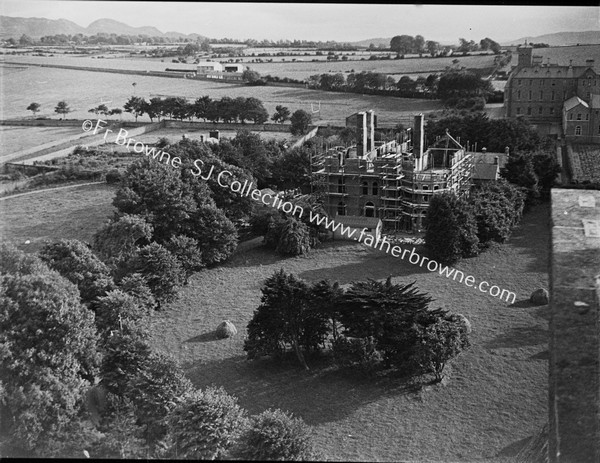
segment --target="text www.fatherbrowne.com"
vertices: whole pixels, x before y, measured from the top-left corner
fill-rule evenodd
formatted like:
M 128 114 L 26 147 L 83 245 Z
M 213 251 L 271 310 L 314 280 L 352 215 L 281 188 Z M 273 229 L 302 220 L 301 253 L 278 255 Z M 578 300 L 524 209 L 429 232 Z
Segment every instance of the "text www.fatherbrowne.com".
M 335 221 L 327 216 L 323 216 L 310 210 L 309 215 L 309 222 L 337 233 L 373 248 L 383 251 L 404 260 L 408 254 L 408 262 L 422 268 L 425 264 L 428 271 L 437 272 L 441 275 L 459 282 L 482 292 L 501 299 L 512 304 L 516 299 L 515 293 L 483 281 L 477 284 L 475 278 L 460 271 L 441 264 L 434 260 L 418 254 L 415 247 L 403 250 L 399 245 L 392 244 L 386 237 L 376 237 L 368 233 L 366 228 L 360 230 L 347 226 Z M 278 196 L 264 193 L 252 187 L 252 182 L 245 181 L 244 183 L 237 181 L 232 173 L 226 170 L 216 173 L 214 164 L 203 176 L 204 161 L 197 159 L 190 170 L 193 176 L 206 181 L 212 178 L 223 188 L 227 188 L 241 196 L 250 197 L 254 200 L 297 217 L 301 219 L 305 217 L 304 210 L 300 205 L 285 201 Z M 160 150 L 158 152 L 153 148 L 149 149 L 144 144 L 129 137 L 126 129 L 120 129 L 114 142 L 147 156 L 176 168 L 180 168 L 184 162 L 178 157 L 171 158 L 169 154 Z M 99 129 L 105 130 L 104 141 L 111 131 L 100 124 L 107 122 L 99 119 L 95 124 L 90 120 L 86 120 L 82 126 L 83 130 L 88 132 L 93 130 L 93 134 L 97 134 Z
M 422 268 L 426 264 L 426 268 L 431 272 L 437 272 L 441 275 L 464 284 L 468 287 L 472 287 L 482 292 L 501 299 L 512 304 L 516 299 L 516 294 L 512 292 L 494 285 L 490 285 L 487 281 L 482 281 L 478 284 L 473 276 L 469 275 L 465 276 L 464 272 L 440 264 L 436 261 L 420 255 L 415 250 L 415 246 L 411 249 L 403 249 L 398 245 L 393 245 L 385 236 L 377 238 L 370 234 L 366 233 L 366 228 L 359 232 L 357 229 L 337 223 L 332 219 L 309 211 L 309 219 L 311 223 L 314 223 L 334 232 L 337 231 L 342 235 L 371 247 L 385 252 L 404 260 L 408 254 L 408 261 L 414 265 L 418 265 Z

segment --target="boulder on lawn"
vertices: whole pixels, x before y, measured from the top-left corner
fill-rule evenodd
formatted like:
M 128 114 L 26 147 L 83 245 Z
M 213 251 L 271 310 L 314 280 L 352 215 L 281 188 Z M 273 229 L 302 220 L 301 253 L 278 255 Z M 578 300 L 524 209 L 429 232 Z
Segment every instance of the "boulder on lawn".
M 216 336 L 221 339 L 232 337 L 237 334 L 237 330 L 233 323 L 228 320 L 225 320 L 217 327 L 216 332 Z
M 530 302 L 537 305 L 545 305 L 549 303 L 549 295 L 547 290 L 545 289 L 539 288 L 541 289 L 538 289 L 532 293 L 530 298 Z

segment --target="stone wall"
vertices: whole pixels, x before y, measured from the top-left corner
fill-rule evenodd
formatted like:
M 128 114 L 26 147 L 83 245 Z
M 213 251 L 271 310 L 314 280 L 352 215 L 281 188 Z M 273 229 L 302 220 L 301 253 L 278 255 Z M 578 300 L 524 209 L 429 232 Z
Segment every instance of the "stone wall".
M 552 193 L 552 226 L 550 284 L 550 352 L 549 385 L 549 458 L 553 463 L 591 463 L 600 461 L 600 226 L 600 191 L 582 190 L 554 189 Z

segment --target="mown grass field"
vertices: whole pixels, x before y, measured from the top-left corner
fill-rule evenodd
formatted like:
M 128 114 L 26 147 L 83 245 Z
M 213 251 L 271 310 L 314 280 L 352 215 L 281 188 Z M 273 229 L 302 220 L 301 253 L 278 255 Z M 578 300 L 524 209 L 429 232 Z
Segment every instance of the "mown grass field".
M 514 306 L 398 259 L 356 243 L 327 243 L 304 258 L 282 258 L 260 247 L 260 239 L 244 243 L 225 265 L 196 274 L 181 292 L 179 300 L 154 315 L 148 326 L 154 348 L 176 356 L 196 386 L 218 385 L 239 398 L 240 404 L 254 414 L 270 407 L 279 407 L 302 417 L 314 430 L 314 439 L 323 459 L 354 461 L 436 461 L 440 462 L 507 461 L 547 419 L 547 306 L 533 307 L 527 301 L 529 294 L 538 287 L 547 287 L 548 206 L 543 204 L 529 213 L 506 245 L 494 247 L 478 257 L 460 262 L 456 269 L 517 293 L 517 302 Z M 434 304 L 465 315 L 473 323 L 472 348 L 458 357 L 449 367 L 449 383 L 422 389 L 396 375 L 371 377 L 350 372 L 340 372 L 315 359 L 310 362 L 313 370 L 307 374 L 293 362 L 281 365 L 268 361 L 248 362 L 243 351 L 245 328 L 260 300 L 260 284 L 280 267 L 311 282 L 326 278 L 339 281 L 343 285 L 367 278 L 383 279 L 392 274 L 394 284 L 416 281 L 419 288 L 435 297 Z M 0 201 L 3 241 L 11 241 L 28 251 L 38 250 L 44 239 L 75 238 L 87 241 L 112 212 L 113 189 L 103 185 L 31 195 Z M 239 334 L 231 340 L 215 340 L 211 332 L 224 318 L 233 321 Z
M 0 140 L 3 140 L 0 144 L 0 159 L 5 155 L 11 154 L 17 151 L 33 148 L 46 143 L 59 140 L 83 133 L 80 127 L 38 127 L 16 126 L 0 126 Z
M 7 67 L 0 65 L 0 77 L 3 81 L 3 118 L 31 117 L 31 113 L 25 109 L 33 101 L 41 104 L 40 116 L 60 119 L 54 111 L 57 101 L 65 100 L 73 110 L 67 118 L 96 119 L 96 115 L 88 113 L 89 109 L 104 102 L 109 108 L 122 107 L 132 94 L 148 99 L 155 96 L 182 96 L 193 99 L 206 95 L 214 99 L 225 97 L 256 97 L 262 101 L 269 114 L 273 114 L 277 105 L 287 106 L 292 112 L 300 108 L 310 112 L 321 102 L 321 111 L 313 115 L 314 122 L 321 124 L 344 125 L 346 117 L 357 111 L 374 109 L 381 123 L 394 123 L 404 116 L 411 116 L 420 112 L 425 113 L 441 109 L 441 102 L 434 100 L 408 99 L 356 94 L 338 93 L 287 87 L 255 87 L 236 84 L 228 84 L 189 80 L 115 74 L 33 67 L 17 72 L 6 72 Z M 123 113 L 122 120 L 135 120 L 131 114 Z M 150 121 L 145 114 L 139 121 Z
M 64 238 L 71 238 L 91 242 L 94 234 L 113 213 L 112 201 L 115 191 L 115 187 L 104 184 L 57 190 L 36 192 L 25 196 L 0 198 L 0 241 L 12 243 L 25 252 L 37 252 L 43 245 L 44 241 L 52 241 Z M 24 244 L 28 239 L 31 244 Z

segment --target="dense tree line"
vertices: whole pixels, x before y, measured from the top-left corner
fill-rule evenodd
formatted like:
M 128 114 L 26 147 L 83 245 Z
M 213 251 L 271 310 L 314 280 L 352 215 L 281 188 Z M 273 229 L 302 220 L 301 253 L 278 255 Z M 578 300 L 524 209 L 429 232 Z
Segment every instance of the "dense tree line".
M 164 119 L 193 120 L 194 118 L 212 122 L 241 123 L 248 121 L 258 124 L 264 123 L 270 118 L 261 101 L 253 97 L 246 98 L 242 97 L 233 98 L 229 97 L 223 97 L 219 100 L 213 100 L 208 96 L 197 98 L 193 103 L 182 97 L 152 98 L 148 101 L 141 97 L 132 96 L 124 105 L 124 111 L 133 114 L 137 118 L 145 114 L 149 117 L 151 121 Z
M 43 36 L 38 40 L 35 40 L 24 33 L 17 41 L 13 38 L 8 39 L 8 43 L 12 45 L 20 44 L 25 46 L 42 45 L 54 45 L 61 46 L 73 44 L 74 45 L 130 45 L 138 43 L 163 44 L 186 42 L 192 42 L 189 38 L 150 36 L 142 34 L 133 35 L 110 33 L 98 33 L 91 35 L 79 34 L 59 34 Z M 198 52 L 206 41 L 203 41 L 199 44 L 189 43 L 197 48 Z M 186 46 L 180 46 L 182 52 Z
M 280 357 L 291 351 L 305 369 L 309 369 L 307 358 L 330 346 L 337 363 L 343 366 L 356 365 L 370 369 L 381 367 L 388 368 L 400 368 L 411 374 L 433 373 L 437 381 L 441 380 L 446 363 L 469 345 L 468 328 L 461 317 L 441 309 L 430 309 L 431 298 L 414 287 L 414 283 L 404 285 L 392 284 L 389 277 L 385 283 L 372 280 L 353 283 L 346 291 L 325 279 L 311 285 L 281 269 L 265 281 L 260 304 L 248 325 L 248 338 L 243 346 L 250 360 L 270 355 Z

